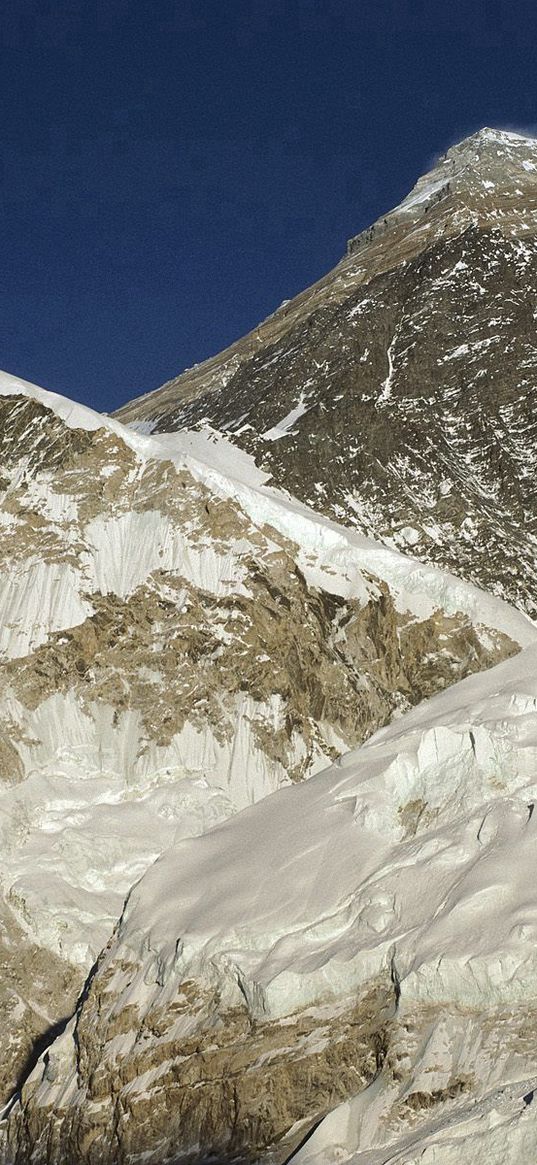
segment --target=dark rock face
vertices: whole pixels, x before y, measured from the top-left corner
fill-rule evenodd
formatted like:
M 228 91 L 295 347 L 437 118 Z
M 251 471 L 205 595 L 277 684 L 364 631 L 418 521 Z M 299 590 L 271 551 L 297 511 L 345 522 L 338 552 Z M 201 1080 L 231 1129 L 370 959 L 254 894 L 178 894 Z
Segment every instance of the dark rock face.
M 1 476 L 2 471 L 24 465 L 27 474 L 44 470 L 56 470 L 70 465 L 73 458 L 82 453 L 91 445 L 92 435 L 83 430 L 69 428 L 38 401 L 20 394 L 0 397 L 0 491 L 7 487 Z
M 537 506 L 535 489 L 537 257 L 535 142 L 487 131 L 456 148 L 396 211 L 350 244 L 350 254 L 324 281 L 281 309 L 255 332 L 221 355 L 118 412 L 126 423 L 152 422 L 158 430 L 209 425 L 224 431 L 272 474 L 274 482 L 328 515 L 458 574 L 536 612 L 535 562 Z

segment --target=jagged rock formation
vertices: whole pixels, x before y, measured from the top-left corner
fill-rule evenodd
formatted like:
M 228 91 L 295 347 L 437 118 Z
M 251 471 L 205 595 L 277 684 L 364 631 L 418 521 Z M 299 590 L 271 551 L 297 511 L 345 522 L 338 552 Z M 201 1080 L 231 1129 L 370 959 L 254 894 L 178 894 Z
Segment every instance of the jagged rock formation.
M 529 623 L 502 605 L 433 571 L 418 573 L 409 561 L 346 535 L 267 490 L 244 458 L 247 482 L 226 476 L 226 457 L 237 475 L 237 455 L 222 442 L 196 441 L 200 460 L 191 454 L 196 440 L 137 438 L 114 422 L 10 378 L 0 383 L 3 447 L 0 703 L 0 803 L 2 908 L 6 914 L 4 978 L 0 988 L 5 1027 L 10 1034 L 2 1065 L 3 1100 L 11 1093 L 36 1040 L 71 1012 L 88 971 L 107 940 L 132 884 L 176 837 L 198 833 L 286 783 L 306 777 L 371 734 L 392 715 L 455 680 L 511 654 L 534 633 Z
M 537 143 L 532 139 L 486 129 L 451 149 L 398 208 L 350 243 L 348 255 L 325 279 L 280 309 L 251 334 L 221 354 L 118 411 L 121 420 L 149 431 L 209 424 L 226 432 L 272 474 L 274 482 L 328 515 L 459 574 L 535 612 L 537 508 L 535 488 L 535 319 L 537 312 Z
M 537 628 L 519 608 L 536 611 L 533 324 L 537 309 L 537 144 L 486 129 L 452 150 L 397 209 L 352 243 L 337 269 L 224 353 L 108 419 L 15 379 L 0 376 L 2 574 L 0 578 L 0 921 L 0 1014 L 7 1033 L 0 1082 L 5 1098 L 20 1084 L 0 1123 L 2 1165 L 208 1165 L 298 1165 L 490 1162 L 530 1165 L 536 1150 L 534 1037 L 536 908 L 533 893 L 537 739 Z

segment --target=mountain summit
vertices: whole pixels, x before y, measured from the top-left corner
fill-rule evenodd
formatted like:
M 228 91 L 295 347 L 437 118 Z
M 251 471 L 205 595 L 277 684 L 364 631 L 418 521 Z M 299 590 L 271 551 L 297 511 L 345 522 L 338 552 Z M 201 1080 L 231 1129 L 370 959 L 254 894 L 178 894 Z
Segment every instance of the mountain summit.
M 476 225 L 496 224 L 501 221 L 503 230 L 510 218 L 521 232 L 532 229 L 528 212 L 537 210 L 537 139 L 488 128 L 484 128 L 450 148 L 439 160 L 432 170 L 425 174 L 399 206 L 369 230 L 374 231 L 381 225 L 395 228 L 402 218 L 408 230 L 411 223 L 421 222 L 423 228 L 425 217 L 437 206 L 438 214 L 432 216 L 435 224 L 445 211 L 444 231 L 456 226 L 451 217 L 459 210 L 458 226 L 465 211 Z M 349 242 L 349 252 L 353 253 L 368 234 L 367 230 L 364 236 L 360 235 Z M 427 239 L 431 242 L 431 232 L 427 232 Z
M 537 499 L 534 486 L 536 431 L 535 393 L 537 294 L 537 140 L 486 128 L 452 147 L 397 208 L 350 242 L 348 255 L 323 280 L 282 307 L 251 333 L 219 355 L 118 411 L 123 423 L 148 431 L 213 426 L 250 453 L 274 482 L 331 517 L 486 587 L 532 612 L 537 611 Z

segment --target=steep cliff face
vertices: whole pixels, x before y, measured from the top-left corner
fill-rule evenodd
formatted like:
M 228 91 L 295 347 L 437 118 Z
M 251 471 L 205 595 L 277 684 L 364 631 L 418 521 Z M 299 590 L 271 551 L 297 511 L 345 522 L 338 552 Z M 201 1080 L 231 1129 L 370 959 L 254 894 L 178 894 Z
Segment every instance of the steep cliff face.
M 0 803 L 2 908 L 6 915 L 4 976 L 0 995 L 9 1042 L 2 1063 L 3 1098 L 9 1096 L 41 1036 L 70 1014 L 88 971 L 108 938 L 134 880 L 179 836 L 195 835 L 281 786 L 307 777 L 367 737 L 394 714 L 456 679 L 515 652 L 534 631 L 524 618 L 469 588 L 342 532 L 263 486 L 263 477 L 223 442 L 180 437 L 161 440 L 136 437 L 116 423 L 9 377 L 0 382 L 2 422 L 2 546 L 0 658 Z
M 284 789 L 201 837 L 172 846 L 132 890 L 121 919 L 71 1023 L 28 1079 L 8 1126 L 10 1160 L 91 1165 L 129 1161 L 225 1162 L 283 1161 L 336 1101 L 349 1098 L 298 1151 L 296 1162 L 415 1160 L 407 1149 L 447 1138 L 470 1117 L 481 1127 L 466 1130 L 469 1161 L 496 1108 L 508 1108 L 513 1147 L 529 1142 L 523 1098 L 537 1085 L 534 1046 L 536 976 L 534 954 L 537 913 L 532 888 L 535 843 L 537 656 L 534 646 L 485 675 L 465 680 L 376 734 L 368 743 L 305 783 Z M 507 1161 L 518 1161 L 507 1136 Z
M 537 312 L 537 149 L 535 140 L 486 129 L 450 150 L 401 205 L 349 244 L 349 254 L 325 279 L 289 303 L 232 348 L 118 411 L 125 423 L 151 430 L 211 425 L 226 432 L 273 476 L 273 481 L 326 514 L 479 584 L 535 612 L 537 507 L 535 488 L 535 319 Z

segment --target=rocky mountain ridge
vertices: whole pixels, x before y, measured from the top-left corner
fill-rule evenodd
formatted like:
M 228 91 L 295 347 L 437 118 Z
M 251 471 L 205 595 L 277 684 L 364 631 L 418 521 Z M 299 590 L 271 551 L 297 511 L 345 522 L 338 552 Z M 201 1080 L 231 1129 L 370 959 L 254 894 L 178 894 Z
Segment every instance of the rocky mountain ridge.
M 216 357 L 119 410 L 118 418 L 148 431 L 211 426 L 226 433 L 272 475 L 273 482 L 339 522 L 442 566 L 534 612 L 537 504 L 535 492 L 535 320 L 537 312 L 537 144 L 532 138 L 486 129 L 452 148 L 401 205 L 349 244 L 349 254 L 318 284 L 281 308 L 251 334 Z

